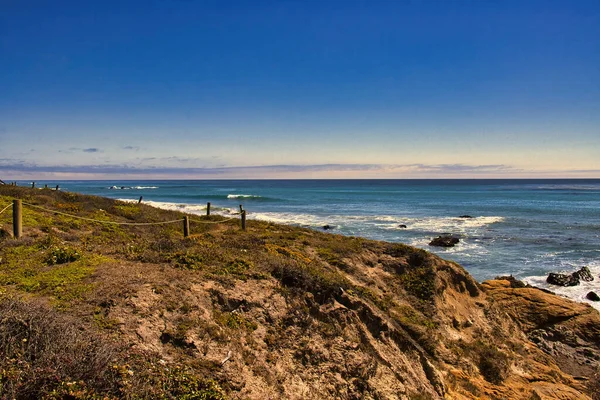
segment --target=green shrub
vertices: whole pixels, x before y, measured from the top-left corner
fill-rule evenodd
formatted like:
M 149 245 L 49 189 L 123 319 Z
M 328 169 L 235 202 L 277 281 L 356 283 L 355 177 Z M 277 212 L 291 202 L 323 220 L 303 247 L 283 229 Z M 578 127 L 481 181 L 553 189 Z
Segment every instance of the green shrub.
M 202 268 L 203 257 L 199 254 L 187 253 L 177 253 L 169 256 L 170 261 L 176 268 L 192 270 L 198 270 Z
M 49 265 L 63 264 L 75 261 L 81 258 L 81 254 L 77 250 L 69 247 L 61 247 L 55 246 L 50 248 L 47 254 L 45 262 Z
M 478 368 L 485 380 L 494 384 L 500 384 L 505 380 L 508 375 L 510 364 L 508 356 L 504 353 L 500 351 L 493 345 L 479 341 L 472 345 L 478 357 Z

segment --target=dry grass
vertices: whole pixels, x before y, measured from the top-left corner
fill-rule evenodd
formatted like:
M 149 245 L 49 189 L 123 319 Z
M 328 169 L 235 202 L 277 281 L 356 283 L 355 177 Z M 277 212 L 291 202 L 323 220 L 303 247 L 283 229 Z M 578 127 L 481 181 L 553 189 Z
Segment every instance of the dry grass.
M 7 398 L 41 398 L 50 394 L 67 395 L 74 381 L 81 393 L 103 393 L 110 397 L 119 395 L 119 376 L 115 374 L 112 364 L 121 350 L 117 345 L 79 328 L 73 320 L 64 315 L 60 315 L 43 305 L 4 298 L 0 303 L 0 396 Z

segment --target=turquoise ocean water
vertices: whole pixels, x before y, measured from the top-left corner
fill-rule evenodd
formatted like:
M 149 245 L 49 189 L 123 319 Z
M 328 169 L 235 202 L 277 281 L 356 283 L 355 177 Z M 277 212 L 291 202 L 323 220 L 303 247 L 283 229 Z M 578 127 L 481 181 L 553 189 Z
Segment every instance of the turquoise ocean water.
M 600 291 L 600 179 L 592 180 L 227 180 L 55 181 L 37 182 L 38 187 L 46 183 L 52 186 L 60 184 L 62 190 L 135 201 L 142 195 L 145 202 L 162 208 L 175 209 L 205 215 L 207 202 L 211 202 L 213 213 L 229 214 L 238 210 L 241 203 L 247 211 L 249 220 L 257 219 L 320 229 L 325 225 L 335 226 L 331 232 L 402 243 L 426 249 L 462 265 L 479 281 L 499 276 L 511 274 L 534 285 L 548 288 L 560 294 L 585 302 L 585 294 L 591 290 Z M 548 287 L 545 283 L 546 273 L 560 271 L 571 272 L 584 266 L 590 266 L 596 281 L 571 288 Z M 430 240 L 442 233 L 451 233 L 460 237 L 460 243 L 450 250 L 427 246 Z M 464 214 L 474 218 L 460 218 Z

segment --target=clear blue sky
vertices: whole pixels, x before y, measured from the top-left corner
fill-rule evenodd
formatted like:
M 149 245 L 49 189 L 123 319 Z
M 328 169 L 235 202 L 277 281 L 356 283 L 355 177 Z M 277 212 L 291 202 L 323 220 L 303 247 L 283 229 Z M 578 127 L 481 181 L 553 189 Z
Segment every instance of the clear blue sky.
M 600 177 L 600 1 L 457 0 L 355 1 L 351 0 L 259 1 L 146 0 L 142 1 L 55 1 L 0 0 L 0 179 L 140 177 L 151 178 L 257 178 L 568 177 Z

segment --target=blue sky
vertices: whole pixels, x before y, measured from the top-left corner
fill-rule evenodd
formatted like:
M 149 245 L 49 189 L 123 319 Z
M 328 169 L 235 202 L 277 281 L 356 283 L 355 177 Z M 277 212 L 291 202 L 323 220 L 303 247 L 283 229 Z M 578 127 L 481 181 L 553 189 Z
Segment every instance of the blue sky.
M 202 1 L 198 0 L 94 1 L 54 1 L 0 0 L 0 179 L 174 178 L 378 178 L 600 177 L 600 1 L 425 0 L 387 1 L 320 0 L 290 1 Z

